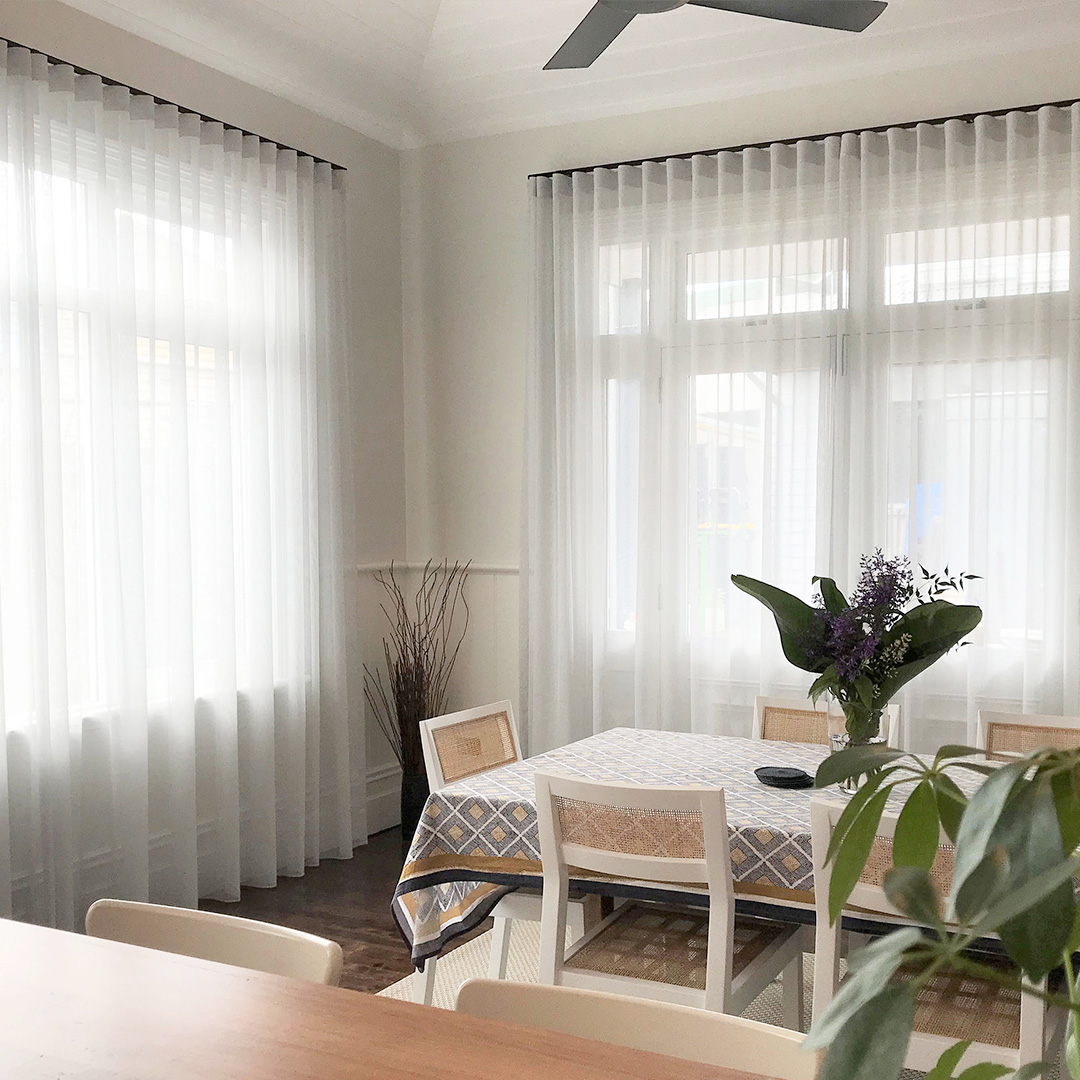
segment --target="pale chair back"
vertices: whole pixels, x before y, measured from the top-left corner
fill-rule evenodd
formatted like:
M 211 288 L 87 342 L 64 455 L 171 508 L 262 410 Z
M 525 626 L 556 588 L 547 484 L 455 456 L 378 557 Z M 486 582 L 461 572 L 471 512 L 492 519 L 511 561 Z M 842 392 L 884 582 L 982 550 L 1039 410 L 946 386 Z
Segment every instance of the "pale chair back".
M 95 902 L 86 913 L 86 935 L 332 986 L 339 984 L 343 961 L 342 948 L 335 942 L 290 928 L 217 913 L 122 900 L 104 899 Z
M 761 740 L 825 745 L 829 745 L 829 716 L 827 704 L 815 705 L 809 698 L 793 699 L 764 696 L 756 696 L 752 737 Z M 889 746 L 896 746 L 900 735 L 900 703 L 892 703 L 886 707 L 884 721 L 885 733 Z
M 520 742 L 510 700 L 502 701 L 425 720 L 420 723 L 421 740 L 430 791 L 437 791 L 449 783 L 521 760 Z
M 992 756 L 1003 754 L 1025 754 L 1040 748 L 1073 749 L 1080 747 L 1080 717 L 1073 717 L 1037 714 L 1017 714 L 980 710 L 978 715 L 977 746 Z
M 734 1016 L 668 1003 L 575 988 L 477 980 L 470 980 L 459 989 L 456 1010 L 478 1017 L 516 1022 L 580 1037 L 595 1039 L 632 1049 L 653 1052 L 703 1064 L 715 1065 L 783 1080 L 816 1080 L 820 1056 L 800 1049 L 804 1037 L 794 1032 Z
M 1041 1001 L 999 987 L 968 976 L 944 972 L 936 974 L 917 999 L 914 1030 L 905 1064 L 909 1069 L 929 1070 L 944 1050 L 957 1041 L 967 1039 L 975 1043 L 962 1060 L 968 1065 L 976 1061 L 989 1061 L 1015 1067 L 1043 1056 L 1047 1033 L 1046 1010 Z M 841 940 L 840 920 L 829 926 L 828 898 L 833 866 L 824 862 L 832 832 L 847 803 L 823 799 L 811 800 L 811 824 L 816 918 L 813 1015 L 818 1018 L 834 996 L 839 984 Z M 848 907 L 886 915 L 900 922 L 909 922 L 891 905 L 883 889 L 884 876 L 892 866 L 892 842 L 898 815 L 884 814 L 881 819 L 869 858 L 848 900 Z M 943 898 L 950 893 L 955 850 L 942 831 L 930 874 Z
M 756 696 L 752 738 L 773 741 L 828 745 L 829 741 L 828 720 L 828 708 L 823 705 L 814 705 L 808 698 L 790 699 L 776 697 Z
M 734 947 L 734 895 L 724 792 L 721 788 L 649 787 L 590 781 L 538 771 L 535 777 L 538 824 L 543 872 L 543 898 L 541 924 L 540 981 L 558 986 L 563 974 L 566 913 L 570 866 L 608 876 L 651 883 L 679 882 L 707 885 L 710 898 L 705 991 L 705 1008 L 723 1009 L 730 993 L 732 976 L 731 959 Z

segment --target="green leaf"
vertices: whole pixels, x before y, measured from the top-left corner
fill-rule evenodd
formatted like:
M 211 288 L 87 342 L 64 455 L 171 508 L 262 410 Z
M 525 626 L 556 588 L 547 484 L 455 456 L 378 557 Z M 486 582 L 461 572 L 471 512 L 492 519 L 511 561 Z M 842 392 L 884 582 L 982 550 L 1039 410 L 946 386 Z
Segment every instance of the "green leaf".
M 1023 1065 L 1013 1073 L 1014 1080 L 1031 1080 L 1045 1072 L 1048 1068 L 1048 1063 L 1043 1061 L 1032 1061 Z
M 1042 775 L 1021 786 L 1006 804 L 990 843 L 1000 845 L 1006 853 L 1009 872 L 1001 890 L 1010 894 L 1041 874 L 1062 865 L 1065 860 L 1050 777 Z M 1057 965 L 1069 938 L 1075 915 L 1075 897 L 1071 883 L 1062 883 L 1032 902 L 1024 909 L 998 927 L 998 933 L 1011 957 L 1034 981 Z
M 815 704 L 821 695 L 827 692 L 834 691 L 837 687 L 837 679 L 835 665 L 830 665 L 814 682 L 811 686 L 808 692 L 808 696 Z
M 949 838 L 955 845 L 962 816 L 967 804 L 967 797 L 949 776 L 943 773 L 935 773 L 932 778 L 940 823 Z
M 914 1018 L 915 1000 L 910 984 L 887 986 L 853 1016 L 828 1046 L 817 1080 L 897 1080 L 904 1063 Z
M 923 780 L 911 791 L 898 817 L 893 842 L 893 866 L 912 866 L 929 870 L 938 851 L 940 829 L 937 802 L 932 784 L 927 780 Z
M 1062 846 L 1065 854 L 1071 854 L 1080 843 L 1080 805 L 1074 781 L 1074 770 L 1070 770 L 1053 774 L 1051 778 L 1052 792 L 1062 839 Z
M 821 788 L 855 776 L 859 776 L 881 768 L 906 755 L 904 751 L 893 749 L 881 744 L 853 746 L 825 758 L 819 766 L 815 778 L 815 787 Z
M 882 646 L 887 646 L 906 633 L 911 639 L 905 654 L 905 662 L 879 685 L 877 702 L 886 703 L 909 681 L 930 666 L 972 632 L 982 619 L 982 609 L 971 605 L 955 605 L 945 600 L 936 600 L 929 603 L 918 605 L 903 614 L 882 638 Z
M 1064 1046 L 1064 1057 L 1069 1073 L 1074 1080 L 1080 1080 L 1080 1031 L 1077 1026 L 1077 1014 L 1071 1010 L 1068 1010 Z
M 1071 882 L 1072 877 L 1080 870 L 1080 857 L 1074 856 L 1042 873 L 1014 892 L 1006 893 L 991 906 L 971 931 L 975 936 L 986 936 L 1023 912 L 1066 882 Z
M 855 678 L 854 685 L 857 693 L 863 705 L 870 709 L 874 700 L 874 684 L 867 675 L 860 675 Z
M 957 1043 L 945 1050 L 940 1056 L 937 1062 L 925 1076 L 924 1080 L 952 1080 L 953 1074 L 961 1059 L 971 1045 L 971 1040 L 966 1040 Z
M 829 901 L 830 923 L 835 922 L 864 868 L 873 843 L 889 792 L 888 787 L 875 792 L 852 824 L 836 853 L 829 886 Z
M 806 1049 L 819 1049 L 829 1045 L 857 1012 L 874 999 L 904 961 L 906 950 L 922 942 L 922 933 L 915 927 L 906 927 L 881 937 L 853 955 L 849 975 L 841 984 L 836 994 L 821 1016 L 814 1016 L 811 1029 L 803 1044 Z
M 825 626 L 812 607 L 793 595 L 766 583 L 743 575 L 732 575 L 731 580 L 736 587 L 754 597 L 771 611 L 776 622 L 784 655 L 793 665 L 807 671 L 821 672 L 828 663 L 825 659 L 810 659 L 811 652 L 822 652 L 825 640 Z
M 985 910 L 999 891 L 1007 872 L 1006 860 L 1002 849 L 993 849 L 967 878 L 961 888 L 953 893 L 953 904 L 956 916 L 964 922 L 969 922 Z
M 942 899 L 931 879 L 927 870 L 920 866 L 895 866 L 885 873 L 883 888 L 890 902 L 903 913 L 912 919 L 928 926 L 940 925 L 942 914 Z
M 826 863 L 830 863 L 852 824 L 870 798 L 890 774 L 896 770 L 887 768 L 872 773 L 848 802 L 834 826 L 826 856 Z
M 970 800 L 963 816 L 957 837 L 952 886 L 954 897 L 968 876 L 986 855 L 988 846 L 1006 802 L 1025 770 L 1020 763 L 1011 763 L 1000 767 L 980 786 Z
M 1080 950 L 1080 904 L 1078 904 L 1070 936 L 1065 951 L 1071 955 Z
M 813 583 L 819 585 L 824 605 L 830 613 L 837 614 L 849 606 L 848 602 L 833 578 L 814 576 Z
M 955 758 L 973 756 L 982 757 L 986 752 L 980 749 L 958 744 L 947 744 L 940 747 L 935 754 L 934 763 L 935 768 L 943 761 Z
M 1012 1069 L 1008 1066 L 991 1062 L 981 1062 L 973 1065 L 961 1072 L 957 1080 L 996 1080 L 1012 1072 Z

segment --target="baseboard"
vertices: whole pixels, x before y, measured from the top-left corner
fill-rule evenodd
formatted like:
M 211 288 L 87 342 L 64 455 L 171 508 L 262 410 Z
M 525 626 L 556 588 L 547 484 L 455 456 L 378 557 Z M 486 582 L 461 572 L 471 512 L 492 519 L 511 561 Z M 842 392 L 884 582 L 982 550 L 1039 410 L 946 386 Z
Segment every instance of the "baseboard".
M 369 835 L 400 825 L 400 803 L 401 769 L 397 762 L 369 770 L 367 774 L 367 822 Z

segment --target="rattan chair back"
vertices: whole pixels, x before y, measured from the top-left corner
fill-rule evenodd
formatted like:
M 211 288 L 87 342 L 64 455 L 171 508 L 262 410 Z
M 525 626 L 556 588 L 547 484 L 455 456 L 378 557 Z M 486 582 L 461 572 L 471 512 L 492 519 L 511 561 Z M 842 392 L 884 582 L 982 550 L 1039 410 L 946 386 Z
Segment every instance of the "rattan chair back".
M 432 791 L 439 790 L 447 784 L 521 760 L 520 744 L 510 701 L 502 701 L 422 721 L 420 727 L 429 786 Z
M 1026 754 L 1041 748 L 1062 749 L 1075 749 L 1080 747 L 1080 718 L 1039 714 L 1014 714 L 980 710 L 978 718 L 978 746 L 992 757 L 1003 757 L 1014 754 Z

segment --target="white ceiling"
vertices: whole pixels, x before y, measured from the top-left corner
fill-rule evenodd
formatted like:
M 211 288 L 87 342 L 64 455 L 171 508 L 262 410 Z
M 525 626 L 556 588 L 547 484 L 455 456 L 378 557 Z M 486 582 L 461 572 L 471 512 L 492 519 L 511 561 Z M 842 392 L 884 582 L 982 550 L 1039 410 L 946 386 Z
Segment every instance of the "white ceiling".
M 591 6 L 591 0 L 65 0 L 71 5 L 205 64 L 230 73 L 392 145 L 402 147 L 737 97 L 768 90 L 805 87 L 875 72 L 895 71 L 1080 41 L 1080 3 L 1075 0 L 891 0 L 887 11 L 861 36 L 696 8 L 638 17 L 590 70 L 544 72 L 541 67 Z

